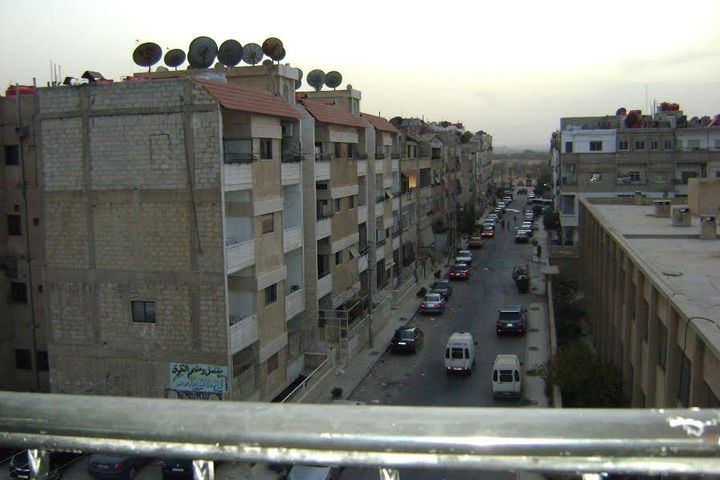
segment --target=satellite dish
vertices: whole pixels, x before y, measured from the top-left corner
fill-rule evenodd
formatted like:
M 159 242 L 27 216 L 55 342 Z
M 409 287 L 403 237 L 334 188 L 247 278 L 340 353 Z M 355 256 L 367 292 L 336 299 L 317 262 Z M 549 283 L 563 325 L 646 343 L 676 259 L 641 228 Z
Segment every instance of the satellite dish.
M 237 41 L 233 39 L 230 39 L 225 41 L 221 44 L 217 55 L 219 62 L 228 67 L 233 67 L 240 63 L 243 57 L 243 46 Z
M 202 36 L 194 39 L 189 46 L 188 57 L 188 61 L 193 69 L 202 69 L 210 67 L 213 63 L 218 52 L 218 48 L 216 42 L 208 37 Z
M 165 72 L 169 71 L 167 67 L 163 66 L 159 66 L 156 68 L 156 72 Z
M 165 54 L 164 59 L 164 63 L 169 67 L 177 69 L 177 67 L 184 63 L 186 59 L 186 56 L 184 51 L 180 49 L 171 49 Z
M 316 69 L 308 73 L 307 79 L 307 83 L 315 89 L 315 91 L 320 91 L 325 82 L 326 75 L 322 70 Z
M 302 86 L 303 72 L 300 68 L 296 68 L 296 69 L 298 72 L 298 80 L 296 80 L 295 85 L 296 90 L 300 88 Z
M 330 88 L 336 89 L 342 82 L 342 76 L 339 72 L 335 71 L 331 71 L 326 74 L 324 84 Z
M 258 44 L 254 43 L 249 43 L 244 46 L 243 51 L 242 60 L 246 63 L 253 65 L 257 64 L 262 60 L 263 54 L 262 48 Z
M 162 56 L 162 49 L 155 43 L 147 42 L 136 47 L 133 53 L 133 60 L 138 66 L 147 67 L 150 72 L 150 67 L 158 62 Z
M 270 37 L 263 42 L 262 46 L 262 50 L 265 55 L 269 57 L 273 60 L 278 62 L 285 57 L 285 52 L 284 47 L 282 41 L 274 37 Z

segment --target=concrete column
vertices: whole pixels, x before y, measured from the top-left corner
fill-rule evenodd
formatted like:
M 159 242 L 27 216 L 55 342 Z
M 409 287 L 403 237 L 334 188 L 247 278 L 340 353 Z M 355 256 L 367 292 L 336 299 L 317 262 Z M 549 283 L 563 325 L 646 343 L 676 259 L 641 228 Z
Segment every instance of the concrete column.
M 622 342 L 622 360 L 620 365 L 622 369 L 624 386 L 625 392 L 631 392 L 632 380 L 632 365 L 631 361 L 632 335 L 632 324 L 634 319 L 633 304 L 635 294 L 634 293 L 635 287 L 633 281 L 633 268 L 628 258 L 624 256 L 623 261 L 623 266 L 624 290 L 625 292 L 623 305 L 621 334 L 620 338 Z
M 617 366 L 622 366 L 622 348 L 621 339 L 623 330 L 622 329 L 623 306 L 625 294 L 626 294 L 623 273 L 622 252 L 615 248 L 613 256 L 614 272 L 614 283 L 616 288 L 615 292 L 614 303 L 613 318 L 611 319 L 613 327 L 613 354 L 611 359 L 613 364 Z
M 643 379 L 643 388 L 647 402 L 646 406 L 655 407 L 656 385 L 656 375 L 659 352 L 659 340 L 658 297 L 657 289 L 651 285 L 648 313 L 648 340 L 647 357 L 646 357 L 642 375 Z
M 668 336 L 668 345 L 666 375 L 665 399 L 663 408 L 673 408 L 677 406 L 677 398 L 679 374 L 680 362 L 682 357 L 681 348 L 682 337 L 680 335 L 679 316 L 673 307 L 668 304 L 667 324 Z
M 632 406 L 636 408 L 645 406 L 641 403 L 642 398 L 641 381 L 643 375 L 642 352 L 644 340 L 644 326 L 647 319 L 647 312 L 644 306 L 644 277 L 637 267 L 633 264 L 633 278 L 635 282 L 635 293 L 634 298 L 630 299 L 634 305 L 634 318 L 632 339 L 633 343 L 632 352 L 632 361 L 633 373 L 631 394 Z

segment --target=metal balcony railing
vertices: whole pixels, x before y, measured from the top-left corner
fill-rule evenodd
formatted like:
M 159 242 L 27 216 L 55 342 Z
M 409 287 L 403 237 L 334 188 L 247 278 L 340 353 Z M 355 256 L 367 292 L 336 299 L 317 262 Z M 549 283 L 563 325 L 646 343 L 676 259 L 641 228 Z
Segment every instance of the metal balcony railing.
M 138 455 L 148 457 L 179 457 L 201 459 L 194 461 L 195 478 L 210 479 L 214 478 L 214 460 L 378 467 L 382 478 L 400 478 L 399 468 L 490 471 L 522 471 L 548 473 L 611 473 L 661 475 L 716 475 L 720 468 L 720 410 L 560 409 L 522 408 L 469 408 L 246 403 L 242 402 L 206 402 L 185 400 L 0 392 L 0 444 L 30 449 L 32 480 L 47 475 L 49 449 Z

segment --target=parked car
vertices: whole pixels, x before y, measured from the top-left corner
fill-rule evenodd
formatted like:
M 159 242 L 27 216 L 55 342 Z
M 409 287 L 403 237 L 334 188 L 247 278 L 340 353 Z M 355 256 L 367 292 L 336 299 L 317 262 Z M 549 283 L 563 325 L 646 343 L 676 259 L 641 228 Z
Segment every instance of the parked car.
M 394 352 L 405 351 L 409 351 L 416 354 L 418 348 L 423 345 L 424 335 L 421 329 L 417 327 L 401 327 L 396 330 L 390 344 L 391 350 Z
M 57 480 L 61 478 L 63 472 L 79 458 L 84 454 L 81 453 L 58 451 L 49 451 L 49 471 L 48 480 Z M 26 479 L 30 478 L 30 470 L 27 450 L 22 450 L 11 458 L 9 465 L 9 472 L 11 477 Z
M 519 229 L 528 231 L 530 236 L 533 236 L 534 228 L 531 222 L 523 222 L 523 223 Z
M 464 263 L 468 265 L 469 266 L 471 265 L 474 257 L 472 252 L 469 250 L 458 250 L 457 255 L 456 253 L 455 263 Z
M 123 455 L 93 454 L 88 465 L 88 473 L 93 477 L 100 479 L 115 479 L 134 480 L 137 471 L 152 460 L 151 458 Z
M 527 230 L 523 229 L 519 229 L 516 231 L 515 238 L 515 242 L 518 243 L 528 243 L 530 238 L 530 232 Z
M 478 235 L 474 236 L 470 236 L 468 243 L 468 247 L 472 249 L 478 249 L 483 247 L 483 244 L 482 237 Z
M 487 225 L 489 226 L 484 226 L 480 236 L 483 238 L 494 238 L 495 234 L 495 230 L 494 226 L 491 226 Z
M 450 268 L 449 276 L 450 280 L 468 280 L 470 275 L 468 266 L 465 264 L 457 264 Z
M 485 219 L 486 221 L 482 223 L 489 223 L 488 220 L 492 222 L 494 224 L 498 223 L 499 219 L 499 216 L 496 214 L 492 213 L 492 214 L 487 215 Z
M 496 322 L 496 332 L 497 336 L 504 334 L 514 334 L 523 335 L 527 329 L 527 324 L 526 309 L 520 305 L 509 305 L 501 308 L 498 312 Z
M 193 469 L 192 460 L 184 458 L 167 458 L 162 460 L 161 468 L 162 472 L 162 480 L 193 480 Z
M 445 280 L 436 280 L 431 286 L 430 293 L 438 293 L 442 295 L 446 301 L 451 296 L 453 290 L 451 285 L 449 281 Z
M 443 313 L 445 308 L 445 301 L 442 295 L 438 293 L 430 293 L 426 294 L 423 300 L 420 305 L 420 313 Z

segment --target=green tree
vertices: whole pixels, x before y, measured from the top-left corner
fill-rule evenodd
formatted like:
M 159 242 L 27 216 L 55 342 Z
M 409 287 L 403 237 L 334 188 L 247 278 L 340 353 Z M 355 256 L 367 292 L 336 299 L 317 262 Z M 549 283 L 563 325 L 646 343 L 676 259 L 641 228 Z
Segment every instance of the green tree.
M 535 196 L 542 197 L 545 192 L 552 190 L 553 178 L 552 171 L 550 167 L 545 164 L 540 170 L 537 177 L 537 183 L 534 190 Z
M 464 132 L 460 138 L 460 139 L 463 144 L 468 143 L 473 137 L 473 136 L 472 132 L 469 131 L 465 131 L 467 132 Z
M 550 207 L 545 207 L 542 212 L 543 216 L 543 225 L 546 231 L 554 230 L 560 226 L 560 220 L 559 213 L 554 210 Z
M 469 203 L 462 209 L 458 211 L 458 222 L 457 226 L 458 230 L 461 234 L 468 235 L 472 235 L 475 230 L 475 223 L 477 219 L 477 213 L 475 209 L 475 206 Z

